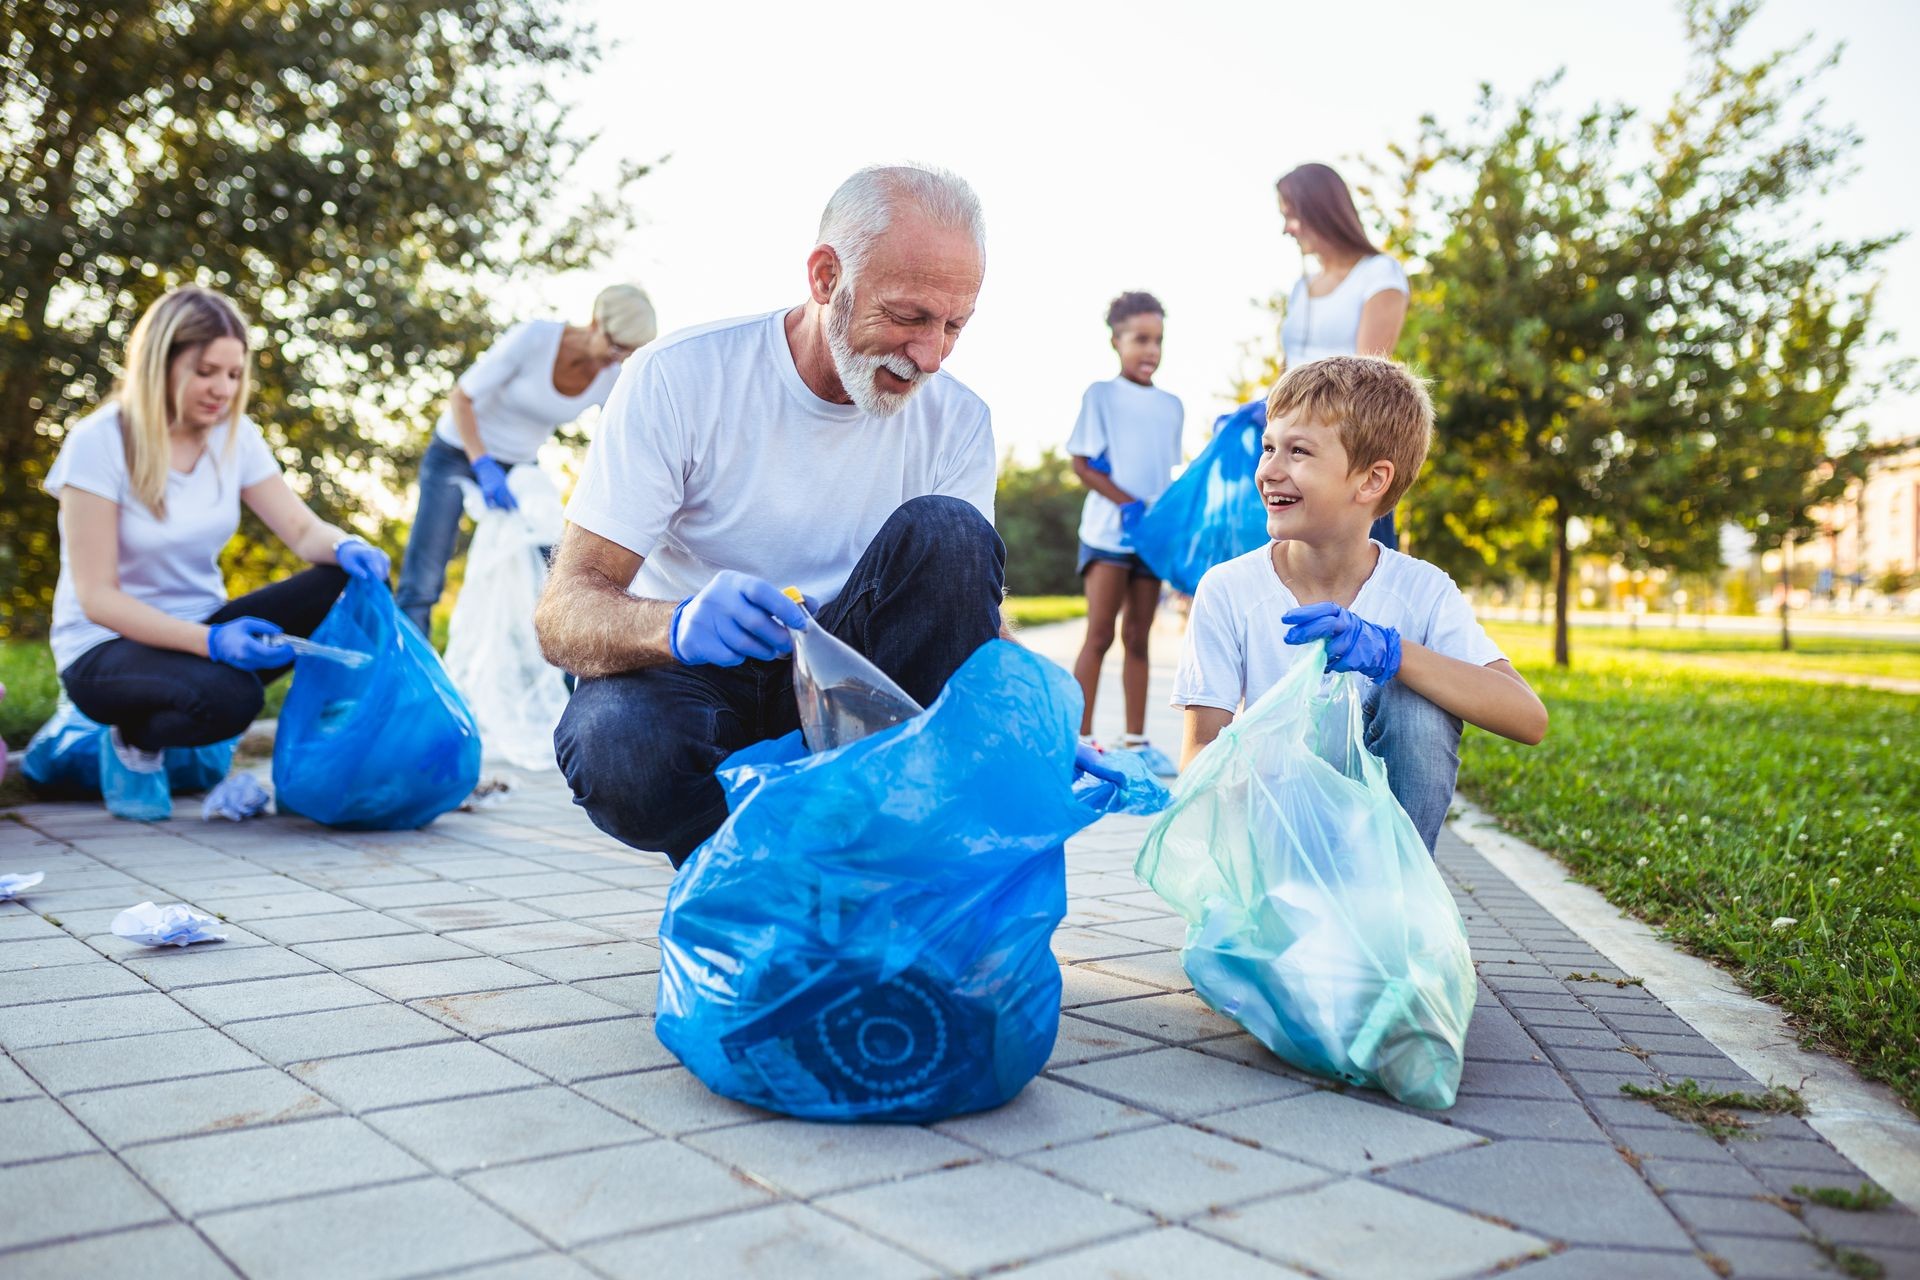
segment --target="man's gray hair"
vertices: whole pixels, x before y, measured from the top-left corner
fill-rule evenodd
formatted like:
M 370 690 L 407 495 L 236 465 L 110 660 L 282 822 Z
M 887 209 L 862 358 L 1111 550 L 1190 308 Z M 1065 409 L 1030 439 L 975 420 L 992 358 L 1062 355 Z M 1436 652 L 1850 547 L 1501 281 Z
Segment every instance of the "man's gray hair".
M 896 210 L 913 209 L 937 225 L 967 232 L 985 256 L 985 228 L 980 202 L 970 185 L 956 174 L 940 168 L 911 165 L 867 167 L 855 173 L 840 185 L 828 202 L 819 226 L 818 243 L 833 247 L 850 282 L 861 273 L 875 243 L 887 229 Z

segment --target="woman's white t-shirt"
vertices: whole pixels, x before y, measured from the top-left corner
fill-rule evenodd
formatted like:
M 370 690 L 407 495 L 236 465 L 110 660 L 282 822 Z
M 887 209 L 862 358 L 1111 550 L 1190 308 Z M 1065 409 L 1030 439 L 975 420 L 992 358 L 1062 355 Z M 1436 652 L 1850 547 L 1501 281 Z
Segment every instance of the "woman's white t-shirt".
M 1071 455 L 1091 458 L 1107 454 L 1112 482 L 1138 499 L 1152 502 L 1170 486 L 1173 469 L 1180 463 L 1184 414 L 1180 399 L 1159 388 L 1118 377 L 1091 385 L 1084 395 L 1080 413 L 1066 446 Z M 1086 496 L 1078 536 L 1085 545 L 1110 552 L 1128 552 L 1133 547 L 1122 526 L 1118 504 L 1091 490 Z
M 109 404 L 71 427 L 43 486 L 56 499 L 69 486 L 118 503 L 118 568 L 120 589 L 135 599 L 182 620 L 201 622 L 228 601 L 217 557 L 238 529 L 242 490 L 281 472 L 254 421 L 242 415 L 230 449 L 225 424 L 208 432 L 203 451 L 190 472 L 168 471 L 165 519 L 158 518 L 131 491 L 118 404 Z M 93 647 L 118 637 L 116 633 L 89 620 L 79 605 L 71 567 L 71 545 L 61 519 L 61 565 L 55 593 L 50 644 L 59 671 Z
M 531 462 L 557 429 L 579 417 L 587 408 L 604 406 L 619 377 L 619 363 L 603 369 L 580 395 L 569 396 L 557 391 L 552 378 L 566 324 L 556 320 L 536 320 L 515 324 L 458 379 L 458 384 L 472 402 L 479 434 L 486 453 L 505 465 Z M 437 437 L 456 447 L 465 448 L 449 408 L 442 412 L 436 427 Z
M 1311 297 L 1304 276 L 1291 291 L 1281 334 L 1288 368 L 1325 357 L 1355 354 L 1365 301 L 1386 290 L 1409 293 L 1408 278 L 1400 263 L 1386 254 L 1376 254 L 1355 264 L 1344 279 L 1325 297 Z
M 1287 645 L 1284 638 L 1290 627 L 1280 619 L 1300 603 L 1274 570 L 1269 543 L 1207 571 L 1196 590 L 1171 701 L 1175 707 L 1204 706 L 1236 712 L 1243 704 L 1252 705 L 1287 674 L 1294 662 L 1314 646 Z M 1376 544 L 1380 558 L 1349 609 L 1359 619 L 1398 630 L 1402 637 L 1445 655 L 1480 667 L 1505 658 L 1475 618 L 1470 604 L 1443 569 Z

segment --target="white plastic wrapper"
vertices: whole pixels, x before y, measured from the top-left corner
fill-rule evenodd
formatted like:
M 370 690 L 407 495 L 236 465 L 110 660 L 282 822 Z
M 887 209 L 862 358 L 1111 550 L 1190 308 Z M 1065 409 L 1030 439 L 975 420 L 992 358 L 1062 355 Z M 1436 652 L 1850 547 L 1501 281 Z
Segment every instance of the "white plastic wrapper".
M 558 489 L 536 465 L 520 465 L 510 470 L 507 481 L 520 505 L 514 512 L 487 508 L 475 488 L 467 497 L 467 509 L 477 525 L 467 556 L 463 585 L 450 620 L 448 646 L 443 659 L 447 672 L 466 699 L 480 730 L 484 759 L 530 770 L 555 769 L 552 735 L 569 698 L 562 673 L 543 659 L 534 630 L 533 615 L 548 572 L 541 548 L 557 544 L 564 524 Z
M 217 922 L 213 917 L 198 913 L 181 904 L 159 907 L 151 902 L 145 902 L 120 912 L 110 928 L 114 935 L 149 946 L 171 946 L 184 947 L 196 942 L 227 940 L 224 933 L 214 932 Z
M 44 873 L 34 872 L 21 874 L 0 874 L 0 901 L 7 901 L 15 899 L 44 880 Z

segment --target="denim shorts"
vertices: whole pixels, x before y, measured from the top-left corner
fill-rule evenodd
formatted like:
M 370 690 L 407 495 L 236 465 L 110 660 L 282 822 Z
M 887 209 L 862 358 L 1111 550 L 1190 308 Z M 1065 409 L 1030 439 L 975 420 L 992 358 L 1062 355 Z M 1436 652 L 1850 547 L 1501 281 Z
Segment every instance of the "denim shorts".
M 1121 565 L 1129 569 L 1129 580 L 1150 579 L 1158 581 L 1158 575 L 1135 553 L 1097 548 L 1081 542 L 1079 546 L 1077 574 L 1083 577 L 1090 565 L 1099 562 Z

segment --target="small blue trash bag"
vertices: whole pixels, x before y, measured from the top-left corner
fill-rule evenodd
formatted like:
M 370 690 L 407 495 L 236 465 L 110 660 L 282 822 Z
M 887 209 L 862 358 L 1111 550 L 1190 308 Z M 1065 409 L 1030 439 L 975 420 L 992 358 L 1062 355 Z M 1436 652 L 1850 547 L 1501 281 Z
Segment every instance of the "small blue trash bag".
M 272 761 L 272 776 L 277 806 L 328 826 L 359 830 L 388 830 L 419 827 L 461 804 L 479 780 L 481 745 L 474 719 L 428 642 L 398 611 L 387 587 L 350 577 L 347 588 L 311 637 L 315 642 L 372 654 L 375 660 L 357 668 L 319 657 L 296 656 L 292 684 L 280 714 Z
M 1477 984 L 1462 919 L 1418 832 L 1389 789 L 1384 765 L 1363 743 L 1363 702 L 1368 685 L 1354 674 L 1323 677 L 1324 644 L 1304 650 L 1286 677 L 1201 752 L 1176 783 L 1171 804 L 1154 824 L 1136 864 L 1136 873 L 1189 922 L 1182 960 L 1197 992 L 1213 1008 L 1238 1022 L 1285 1061 L 1316 1074 L 1383 1090 L 1411 1106 L 1443 1110 L 1455 1101 Z
M 1064 840 L 1101 816 L 1075 796 L 1071 766 L 1082 696 L 1065 671 L 1016 645 L 993 640 L 968 659 L 930 709 L 888 730 L 811 756 L 798 733 L 735 753 L 718 772 L 732 813 L 680 872 L 670 891 L 659 933 L 662 954 L 656 1028 L 659 1037 L 714 1093 L 813 1120 L 922 1122 L 998 1106 L 1012 1098 L 1044 1066 L 1057 1032 L 1061 982 L 1049 939 L 1065 910 Z M 1100 804 L 1152 811 L 1167 795 L 1150 777 Z
M 62 692 L 53 715 L 32 737 L 22 757 L 21 771 L 36 790 L 53 797 L 99 798 L 101 794 L 99 758 L 100 739 L 108 730 L 81 713 Z M 238 738 L 200 747 L 166 749 L 164 756 L 170 791 L 177 793 L 208 791 L 228 774 Z
M 1261 440 L 1265 419 L 1265 401 L 1251 402 L 1217 420 L 1213 439 L 1145 513 L 1132 536 L 1133 548 L 1154 572 L 1177 591 L 1192 596 L 1206 570 L 1268 543 L 1265 509 L 1254 482 L 1254 472 L 1261 459 Z

